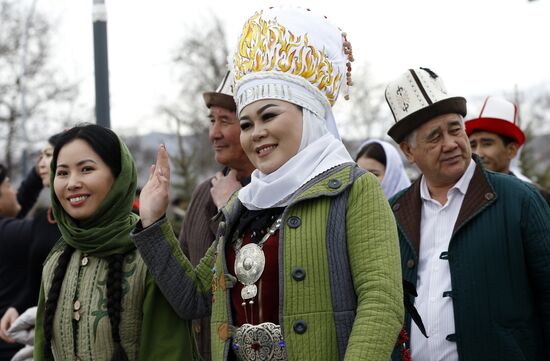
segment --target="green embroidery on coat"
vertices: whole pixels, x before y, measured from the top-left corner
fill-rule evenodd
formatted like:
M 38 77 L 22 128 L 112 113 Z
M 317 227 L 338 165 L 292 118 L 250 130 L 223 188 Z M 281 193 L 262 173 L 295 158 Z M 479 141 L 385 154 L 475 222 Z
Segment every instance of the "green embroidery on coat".
M 108 316 L 107 306 L 106 285 L 108 275 L 106 274 L 104 279 L 97 282 L 96 288 L 99 295 L 99 298 L 96 306 L 96 310 L 92 311 L 91 315 L 95 317 L 93 325 L 93 332 L 94 342 L 96 337 L 97 329 L 98 325 L 102 318 Z M 137 266 L 134 262 L 136 259 L 135 253 L 132 253 L 125 258 L 125 264 L 131 264 L 130 268 L 127 272 L 123 272 L 122 289 L 122 294 L 125 295 L 130 291 L 130 286 L 129 279 L 136 272 Z M 123 311 L 123 308 L 120 309 Z

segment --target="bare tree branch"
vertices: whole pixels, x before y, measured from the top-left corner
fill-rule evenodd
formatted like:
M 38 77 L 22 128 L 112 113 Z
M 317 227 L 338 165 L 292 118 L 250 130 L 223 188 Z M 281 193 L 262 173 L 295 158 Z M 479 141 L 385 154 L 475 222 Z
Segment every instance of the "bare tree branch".
M 203 102 L 202 93 L 208 91 L 215 91 L 227 68 L 226 64 L 228 51 L 223 24 L 219 18 L 213 14 L 205 21 L 200 21 L 201 26 L 189 26 L 182 40 L 173 57 L 173 61 L 176 68 L 181 86 L 178 99 L 174 104 L 164 104 L 159 107 L 159 113 L 164 115 L 176 128 L 178 143 L 178 154 L 173 157 L 173 161 L 176 167 L 175 172 L 180 180 L 175 185 L 176 194 L 184 203 L 188 201 L 195 186 L 197 179 L 211 173 L 219 167 L 214 160 L 214 155 L 208 137 L 209 122 L 207 116 L 207 110 Z
M 20 148 L 25 148 L 45 136 L 44 132 L 30 133 L 26 130 L 35 122 L 40 122 L 42 131 L 45 127 L 44 115 L 53 105 L 57 107 L 65 103 L 69 104 L 75 101 L 77 94 L 77 85 L 66 80 L 52 65 L 50 54 L 51 50 L 50 39 L 52 35 L 52 25 L 42 13 L 34 11 L 31 18 L 28 10 L 24 8 L 24 4 L 13 0 L 0 0 L 0 129 L 8 131 L 1 131 L 4 148 L 3 157 L 9 170 L 14 168 L 14 152 Z

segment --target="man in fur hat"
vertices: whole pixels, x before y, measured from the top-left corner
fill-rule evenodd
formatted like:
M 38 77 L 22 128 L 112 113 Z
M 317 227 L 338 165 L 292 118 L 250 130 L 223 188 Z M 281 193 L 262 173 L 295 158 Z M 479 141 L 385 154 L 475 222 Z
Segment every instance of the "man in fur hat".
M 550 360 L 550 209 L 534 187 L 514 177 L 486 171 L 477 156 L 472 155 L 463 120 L 466 113 L 466 99 L 448 95 L 439 76 L 426 67 L 409 70 L 386 88 L 386 98 L 396 121 L 388 133 L 398 144 L 409 161 L 416 163 L 423 174 L 417 181 L 390 200 L 398 225 L 401 251 L 403 278 L 416 286 L 418 296 L 411 299 L 423 321 L 428 338 L 424 337 L 409 314 L 406 318 L 405 328 L 411 339 L 404 346 L 410 349 L 413 360 L 456 360 L 467 361 L 490 360 Z M 402 357 L 396 347 L 393 360 L 398 360 Z
M 213 218 L 234 191 L 248 183 L 254 167 L 245 154 L 240 143 L 240 123 L 236 115 L 236 107 L 231 91 L 232 73 L 228 72 L 216 91 L 203 93 L 204 102 L 209 111 L 208 116 L 210 123 L 209 137 L 215 151 L 215 160 L 224 167 L 223 172 L 218 172 L 215 176 L 198 185 L 192 195 L 180 233 L 179 239 L 182 249 L 193 265 L 197 265 L 214 240 L 219 220 Z M 210 323 L 209 318 L 194 321 L 194 328 L 201 356 L 204 361 L 209 361 L 211 357 L 210 344 Z
M 525 143 L 525 136 L 523 132 L 517 125 L 517 106 L 513 103 L 505 99 L 498 97 L 487 97 L 485 101 L 478 117 L 469 120 L 465 122 L 466 132 L 469 137 L 472 152 L 478 155 L 487 169 L 506 174 L 515 175 L 511 170 L 511 162 L 516 156 L 520 148 Z M 539 191 L 550 206 L 550 194 L 546 191 L 536 184 L 533 184 Z

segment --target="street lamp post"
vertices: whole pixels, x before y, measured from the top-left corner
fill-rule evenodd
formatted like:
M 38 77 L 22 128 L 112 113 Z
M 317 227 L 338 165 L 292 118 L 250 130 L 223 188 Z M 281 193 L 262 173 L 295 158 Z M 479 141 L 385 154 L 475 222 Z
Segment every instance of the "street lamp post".
M 96 113 L 96 124 L 110 128 L 110 112 L 109 89 L 108 53 L 107 46 L 107 12 L 104 0 L 93 0 L 93 11 L 92 9 L 93 23 L 94 51 L 95 77 Z

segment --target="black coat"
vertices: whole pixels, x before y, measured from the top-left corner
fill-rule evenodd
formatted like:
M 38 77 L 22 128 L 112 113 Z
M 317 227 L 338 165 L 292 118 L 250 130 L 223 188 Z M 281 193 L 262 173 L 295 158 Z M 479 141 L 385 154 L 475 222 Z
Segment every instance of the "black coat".
M 33 219 L 24 218 L 35 203 L 43 187 L 42 181 L 33 169 L 19 187 L 17 195 L 18 200 L 22 207 L 17 218 L 0 218 L 0 318 L 9 307 L 15 307 L 20 314 L 27 308 L 37 304 L 43 262 L 53 246 L 60 237 L 60 233 L 56 224 L 51 224 L 48 220 L 47 211 L 38 212 Z M 0 361 L 8 360 L 21 347 L 0 341 Z

